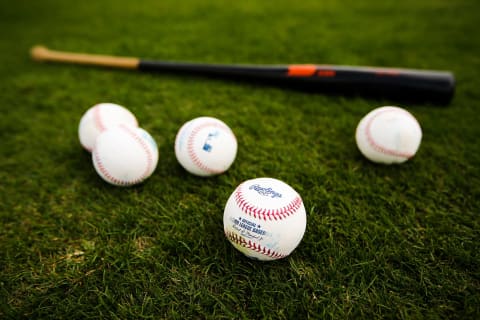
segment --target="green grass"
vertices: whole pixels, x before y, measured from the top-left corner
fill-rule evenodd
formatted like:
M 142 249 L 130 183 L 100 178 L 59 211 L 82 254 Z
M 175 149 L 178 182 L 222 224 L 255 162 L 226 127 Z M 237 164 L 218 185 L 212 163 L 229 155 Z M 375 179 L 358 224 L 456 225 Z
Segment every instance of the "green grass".
M 480 95 L 480 40 L 476 34 L 480 2 L 471 0 L 379 1 L 192 1 L 19 1 L 0 3 L 0 86 L 2 115 L 0 119 L 0 318 L 111 318 L 115 319 L 204 318 L 331 318 L 478 319 L 480 315 L 480 202 L 480 132 L 478 110 Z M 458 82 L 456 97 L 448 107 L 421 104 L 399 105 L 411 111 L 422 125 L 424 137 L 417 157 L 400 166 L 379 166 L 366 161 L 355 147 L 354 132 L 359 119 L 371 109 L 397 101 L 311 95 L 277 88 L 187 76 L 159 75 L 32 62 L 27 54 L 31 46 L 40 42 L 55 49 L 162 59 L 230 63 L 318 63 L 389 66 L 453 70 Z M 223 209 L 229 195 L 242 180 L 264 176 L 278 178 L 292 185 L 301 195 L 307 209 L 308 228 L 301 244 L 287 259 L 266 263 L 249 260 L 234 249 L 223 236 Z M 159 145 L 160 162 L 153 176 L 140 186 L 122 189 L 105 184 L 95 172 L 89 156 L 78 143 L 77 128 L 82 113 L 97 102 L 116 102 L 134 111 L 142 127 L 151 133 Z M 185 121 L 206 114 L 227 122 L 238 137 L 239 151 L 235 163 L 226 174 L 204 180 L 187 174 L 176 161 L 172 148 L 176 132 Z

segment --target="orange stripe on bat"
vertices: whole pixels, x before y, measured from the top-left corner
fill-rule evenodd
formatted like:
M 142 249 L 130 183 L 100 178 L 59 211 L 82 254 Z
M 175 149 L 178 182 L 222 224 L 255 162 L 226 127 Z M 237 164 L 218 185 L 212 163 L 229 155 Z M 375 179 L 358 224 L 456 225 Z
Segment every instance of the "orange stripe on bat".
M 288 76 L 291 77 L 301 77 L 314 76 L 316 72 L 317 67 L 314 65 L 290 65 L 288 68 Z

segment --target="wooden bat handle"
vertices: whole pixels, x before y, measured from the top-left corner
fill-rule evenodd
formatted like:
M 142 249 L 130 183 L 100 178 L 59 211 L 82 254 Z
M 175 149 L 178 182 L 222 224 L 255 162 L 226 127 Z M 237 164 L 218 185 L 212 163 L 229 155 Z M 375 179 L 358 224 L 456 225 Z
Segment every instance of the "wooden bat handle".
M 140 59 L 132 57 L 119 57 L 104 55 L 77 53 L 55 51 L 38 45 L 33 47 L 30 52 L 32 58 L 37 61 L 44 61 L 61 62 L 78 64 L 117 68 L 130 69 L 137 69 L 140 61 Z

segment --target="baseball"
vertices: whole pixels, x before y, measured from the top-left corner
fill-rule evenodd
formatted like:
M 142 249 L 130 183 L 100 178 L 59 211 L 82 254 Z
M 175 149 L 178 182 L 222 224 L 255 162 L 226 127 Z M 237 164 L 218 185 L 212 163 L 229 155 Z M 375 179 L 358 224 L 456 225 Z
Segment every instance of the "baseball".
M 237 141 L 235 136 L 230 128 L 225 123 L 218 119 L 210 117 L 199 117 L 185 123 L 179 130 L 176 136 L 175 143 L 175 154 L 178 161 L 187 171 L 195 175 L 202 176 L 211 176 L 223 173 L 231 166 L 235 159 L 237 151 Z
M 233 246 L 248 257 L 264 261 L 280 259 L 289 255 L 298 245 L 302 239 L 306 228 L 306 212 L 300 195 L 289 185 L 279 180 L 271 178 L 258 178 L 243 182 L 236 188 L 227 201 L 224 212 L 224 233 Z
M 126 124 L 131 126 L 138 127 L 138 122 L 134 115 L 127 109 L 119 105 L 111 103 L 101 103 L 92 107 L 85 112 L 82 117 L 79 124 L 78 131 L 79 139 L 81 144 L 87 151 L 91 152 L 95 143 L 95 141 L 99 134 L 109 127 L 121 124 Z
M 363 117 L 359 123 L 356 130 L 356 142 L 359 149 L 364 156 L 373 162 L 387 164 L 402 163 L 413 157 L 419 148 L 422 137 L 422 131 L 420 125 L 413 115 L 404 109 L 398 107 L 388 106 L 384 106 L 373 110 Z
M 154 140 L 149 133 L 140 128 L 129 126 L 123 124 L 117 126 L 108 128 L 99 135 L 94 146 L 92 154 L 92 159 L 95 170 L 106 182 L 118 186 L 130 186 L 140 183 L 152 175 L 155 169 L 158 161 L 158 148 Z

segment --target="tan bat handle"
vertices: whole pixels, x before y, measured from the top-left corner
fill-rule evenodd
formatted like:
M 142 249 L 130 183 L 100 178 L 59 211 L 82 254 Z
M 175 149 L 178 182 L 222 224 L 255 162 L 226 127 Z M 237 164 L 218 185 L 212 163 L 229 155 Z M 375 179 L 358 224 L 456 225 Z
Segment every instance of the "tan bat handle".
M 104 55 L 77 53 L 57 51 L 51 50 L 43 46 L 33 46 L 30 52 L 33 60 L 40 61 L 44 61 L 68 63 L 87 65 L 93 65 L 107 67 L 129 69 L 137 69 L 140 61 L 140 58 L 128 57 L 119 57 Z

